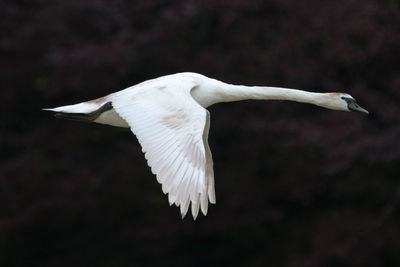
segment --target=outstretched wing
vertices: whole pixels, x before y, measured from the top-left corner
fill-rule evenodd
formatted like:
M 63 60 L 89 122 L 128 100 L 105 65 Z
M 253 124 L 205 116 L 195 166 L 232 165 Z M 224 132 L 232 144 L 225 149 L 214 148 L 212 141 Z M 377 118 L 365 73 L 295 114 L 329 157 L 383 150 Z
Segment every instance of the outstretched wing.
M 196 219 L 200 206 L 204 215 L 207 215 L 208 201 L 215 204 L 215 195 L 212 157 L 207 142 L 209 123 L 209 113 L 192 98 L 190 91 L 196 85 L 187 82 L 176 85 L 158 86 L 146 86 L 140 90 L 128 89 L 117 93 L 112 96 L 112 104 L 116 112 L 127 122 L 138 139 L 152 172 L 156 174 L 158 182 L 162 185 L 162 189 L 165 194 L 169 194 L 170 206 L 174 203 L 180 207 L 182 218 L 186 215 L 191 201 L 192 216 Z

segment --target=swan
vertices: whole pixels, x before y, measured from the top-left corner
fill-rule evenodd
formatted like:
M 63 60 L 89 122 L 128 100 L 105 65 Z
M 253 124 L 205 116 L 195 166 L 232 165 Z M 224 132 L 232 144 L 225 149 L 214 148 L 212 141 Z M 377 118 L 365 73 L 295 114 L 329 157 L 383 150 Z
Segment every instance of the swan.
M 182 218 L 186 215 L 190 205 L 193 219 L 197 218 L 200 209 L 205 216 L 208 210 L 208 202 L 216 204 L 212 155 L 208 143 L 208 136 L 210 124 L 210 114 L 206 108 L 217 103 L 254 99 L 259 100 L 286 100 L 312 104 L 333 110 L 350 111 L 355 111 L 368 114 L 368 111 L 359 106 L 356 101 L 351 95 L 344 93 L 321 93 L 292 89 L 275 87 L 234 85 L 226 83 L 195 73 L 186 72 L 164 76 L 146 81 L 122 90 L 97 99 L 76 104 L 44 109 L 55 112 L 55 117 L 76 120 L 100 123 L 120 127 L 130 128 L 133 133 L 138 139 L 152 172 L 162 186 L 163 193 L 167 194 L 170 206 L 174 204 L 179 207 Z

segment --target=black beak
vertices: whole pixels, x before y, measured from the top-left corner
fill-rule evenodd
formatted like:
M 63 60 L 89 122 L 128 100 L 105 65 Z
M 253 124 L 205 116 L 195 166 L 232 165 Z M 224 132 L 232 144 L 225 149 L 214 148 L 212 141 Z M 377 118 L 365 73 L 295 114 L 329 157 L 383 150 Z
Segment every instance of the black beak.
M 359 106 L 355 100 L 351 98 L 345 97 L 341 97 L 347 102 L 348 105 L 348 109 L 352 111 L 360 112 L 362 113 L 369 114 L 369 112 L 365 109 Z

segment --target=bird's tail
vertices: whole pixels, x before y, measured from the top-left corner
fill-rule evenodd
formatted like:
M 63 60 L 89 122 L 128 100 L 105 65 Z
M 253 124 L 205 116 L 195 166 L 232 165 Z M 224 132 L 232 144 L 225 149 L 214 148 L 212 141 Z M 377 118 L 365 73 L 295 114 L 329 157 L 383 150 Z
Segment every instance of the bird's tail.
M 104 112 L 113 108 L 110 100 L 108 103 L 105 99 L 98 99 L 73 105 L 69 105 L 52 108 L 44 108 L 43 110 L 55 112 L 55 117 L 60 118 L 80 121 L 93 122 L 97 118 Z

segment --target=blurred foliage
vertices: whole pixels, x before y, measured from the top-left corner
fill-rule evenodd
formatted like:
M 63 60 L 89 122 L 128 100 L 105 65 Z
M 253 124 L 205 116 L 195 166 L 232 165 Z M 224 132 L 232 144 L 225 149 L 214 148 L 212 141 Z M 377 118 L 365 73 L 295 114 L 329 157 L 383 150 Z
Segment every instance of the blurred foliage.
M 400 3 L 394 0 L 298 1 L 291 0 L 241 1 L 89 0 L 85 1 L 39 0 L 3 0 L 0 4 L 0 81 L 1 85 L 0 166 L 0 266 L 208 266 L 213 265 L 266 266 L 400 266 L 400 182 L 398 178 L 400 158 L 399 136 L 400 62 Z M 322 92 L 343 91 L 350 93 L 370 112 L 371 116 L 326 110 L 310 105 L 273 101 L 249 101 L 211 106 L 212 123 L 209 140 L 214 159 L 218 205 L 210 207 L 208 215 L 193 222 L 190 216 L 181 221 L 177 207 L 168 208 L 168 202 L 146 164 L 139 145 L 129 130 L 54 119 L 39 109 L 45 107 L 70 104 L 102 96 L 150 78 L 181 71 L 195 71 L 230 83 L 290 87 Z

